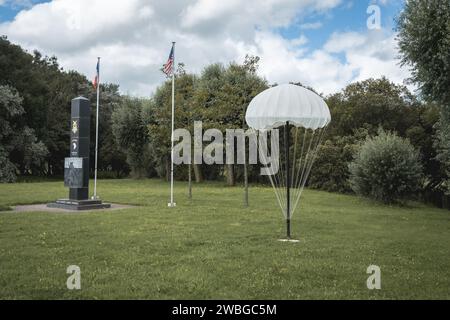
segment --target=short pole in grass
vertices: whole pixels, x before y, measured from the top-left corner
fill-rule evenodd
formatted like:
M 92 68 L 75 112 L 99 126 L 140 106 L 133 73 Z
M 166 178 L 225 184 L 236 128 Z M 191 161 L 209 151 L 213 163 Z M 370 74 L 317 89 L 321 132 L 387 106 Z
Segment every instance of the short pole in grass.
M 289 150 L 289 122 L 286 122 L 284 133 L 285 146 L 285 150 L 286 172 L 286 193 L 287 205 L 286 212 L 287 232 L 287 240 L 291 240 L 291 220 L 290 187 L 290 171 Z
M 286 239 L 280 239 L 281 242 L 297 243 L 300 241 L 292 239 L 291 234 L 291 193 L 290 195 L 291 184 L 290 173 L 291 175 L 289 150 L 290 144 L 290 125 L 287 121 L 284 130 L 285 153 L 286 169 L 286 198 L 287 202 L 286 209 L 286 227 L 287 235 Z

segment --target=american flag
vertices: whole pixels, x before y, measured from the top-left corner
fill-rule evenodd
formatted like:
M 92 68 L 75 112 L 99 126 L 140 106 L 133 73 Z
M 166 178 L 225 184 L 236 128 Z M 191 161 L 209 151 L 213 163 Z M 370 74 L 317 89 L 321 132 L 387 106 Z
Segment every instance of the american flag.
M 163 65 L 163 72 L 168 76 L 170 76 L 171 75 L 173 71 L 174 57 L 174 47 L 173 45 L 170 53 L 169 58 L 166 64 Z

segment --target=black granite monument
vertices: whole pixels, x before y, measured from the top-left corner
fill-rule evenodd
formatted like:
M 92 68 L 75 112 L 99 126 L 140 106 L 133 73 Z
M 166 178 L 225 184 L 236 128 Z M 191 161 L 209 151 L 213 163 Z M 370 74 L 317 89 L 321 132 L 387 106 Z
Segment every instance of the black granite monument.
M 72 100 L 70 130 L 71 128 L 70 157 L 65 159 L 65 164 L 64 169 L 65 177 L 64 182 L 65 186 L 69 188 L 69 199 L 62 199 L 47 205 L 51 208 L 58 208 L 72 210 L 89 210 L 110 208 L 111 204 L 103 204 L 101 200 L 93 200 L 89 199 L 89 171 L 90 127 L 90 101 L 84 97 L 80 97 Z

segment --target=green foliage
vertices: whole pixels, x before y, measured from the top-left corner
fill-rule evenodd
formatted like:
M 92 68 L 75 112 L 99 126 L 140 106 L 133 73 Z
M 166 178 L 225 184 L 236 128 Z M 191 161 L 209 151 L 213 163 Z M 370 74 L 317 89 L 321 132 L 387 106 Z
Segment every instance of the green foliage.
M 412 81 L 420 85 L 423 94 L 427 97 L 449 107 L 450 97 L 450 1 L 446 0 L 408 0 L 397 22 L 399 32 L 398 37 L 399 48 L 402 55 L 402 61 L 404 65 L 408 65 L 412 70 Z
M 20 121 L 23 125 L 33 130 L 35 136 L 43 145 L 35 147 L 35 151 L 40 154 L 44 151 L 43 146 L 49 151 L 43 161 L 39 160 L 41 166 L 36 168 L 37 163 L 23 162 L 17 169 L 19 174 L 30 174 L 31 169 L 33 175 L 62 175 L 63 171 L 64 158 L 69 155 L 70 130 L 69 125 L 71 99 L 81 95 L 95 101 L 96 92 L 86 77 L 74 71 L 64 71 L 58 64 L 56 57 L 43 57 L 37 50 L 32 54 L 27 53 L 18 46 L 11 43 L 3 36 L 0 41 L 0 85 L 13 87 L 22 98 L 21 106 L 23 111 Z M 101 153 L 99 160 L 99 170 L 107 171 L 112 170 L 117 172 L 126 170 L 125 155 L 118 150 L 111 133 L 111 114 L 120 99 L 117 85 L 101 85 L 100 139 Z M 95 120 L 95 104 L 92 102 L 91 141 L 91 168 L 94 168 Z M 26 152 L 22 151 L 18 156 L 18 163 L 25 157 Z M 19 142 L 24 138 L 18 137 Z
M 420 102 L 403 86 L 396 85 L 385 78 L 370 79 L 348 85 L 342 92 L 330 96 L 326 99 L 332 114 L 332 121 L 328 129 L 324 145 L 320 152 L 311 174 L 310 186 L 317 188 L 322 188 L 329 191 L 349 191 L 348 178 L 348 165 L 352 159 L 351 150 L 354 150 L 356 141 L 364 140 L 368 134 L 375 135 L 380 127 L 386 130 L 395 132 L 403 138 L 408 138 L 416 149 L 420 151 L 420 156 L 424 163 L 424 170 L 425 178 L 423 188 L 429 191 L 433 191 L 441 185 L 443 180 L 443 173 L 440 165 L 436 158 L 437 152 L 433 145 L 433 138 L 436 133 L 435 126 L 439 118 L 439 110 L 435 105 Z
M 128 97 L 123 97 L 119 105 L 114 111 L 112 115 L 112 129 L 116 142 L 120 149 L 126 153 L 126 160 L 132 171 L 132 175 L 137 178 L 149 176 L 151 172 L 151 160 L 149 144 L 149 139 L 146 124 L 148 121 L 145 109 L 148 108 L 148 101 L 143 99 Z
M 114 176 L 119 177 L 128 176 L 130 169 L 126 160 L 126 155 L 118 146 L 112 130 L 112 114 L 119 106 L 123 98 L 119 92 L 119 86 L 114 84 L 102 84 L 100 87 L 100 92 L 99 129 L 99 161 L 98 165 L 99 171 L 103 171 L 103 176 Z M 92 103 L 91 108 L 91 134 L 90 157 L 90 167 L 94 169 L 95 159 L 95 136 L 96 114 L 96 104 Z M 96 101 L 96 92 L 90 88 L 86 96 L 91 101 Z
M 314 163 L 314 166 L 309 178 L 308 187 L 334 192 L 348 193 L 352 191 L 348 180 L 350 175 L 349 168 L 349 164 L 353 159 L 359 145 L 358 137 L 354 136 L 347 136 L 343 137 L 337 136 L 325 141 L 318 151 L 317 157 Z
M 25 111 L 22 106 L 23 100 L 13 88 L 6 86 L 0 86 L 0 182 L 14 182 L 18 172 L 32 174 L 38 174 L 44 168 L 44 160 L 48 153 L 47 149 L 43 143 L 38 141 L 33 130 L 26 126 L 22 118 L 24 117 Z
M 150 116 L 148 117 L 147 128 L 152 154 L 152 159 L 155 164 L 155 168 L 159 177 L 168 179 L 169 172 L 171 145 L 171 138 L 172 81 L 167 81 L 158 88 L 152 98 L 152 107 Z M 187 128 L 193 135 L 193 121 L 197 120 L 194 116 L 194 106 L 192 100 L 197 80 L 196 75 L 187 74 L 184 70 L 176 74 L 175 84 L 176 88 L 175 95 L 175 128 Z M 184 176 L 184 172 L 180 172 L 180 170 L 176 170 L 176 175 L 178 179 Z
M 437 132 L 436 136 L 435 147 L 438 151 L 437 159 L 445 166 L 447 180 L 449 176 L 450 178 L 450 108 L 443 108 L 441 111 L 441 115 L 439 121 L 437 125 Z M 445 186 L 444 186 L 448 193 L 450 193 L 450 180 L 446 181 Z
M 411 196 L 415 192 L 419 190 L 420 183 L 422 175 L 422 166 L 419 158 L 419 154 L 410 143 L 409 141 L 394 134 L 385 132 L 380 130 L 378 136 L 372 138 L 368 137 L 356 155 L 354 161 L 349 165 L 350 175 L 350 186 L 356 193 L 365 196 L 387 203 L 392 203 Z
M 247 56 L 243 65 L 232 63 L 226 67 L 220 64 L 214 64 L 206 67 L 203 71 L 195 90 L 194 97 L 195 119 L 203 121 L 204 130 L 211 128 L 219 129 L 225 134 L 225 129 L 231 129 L 246 128 L 245 119 L 246 109 L 253 98 L 261 92 L 268 88 L 267 82 L 256 74 L 258 67 L 259 57 Z M 240 167 L 230 165 L 224 170 L 217 166 L 202 167 L 205 176 L 210 179 L 217 179 L 224 175 L 227 179 L 229 185 L 234 185 L 236 176 L 241 177 L 242 175 Z
M 0 183 L 11 183 L 16 181 L 17 179 L 16 173 L 17 169 L 15 165 L 10 161 L 9 156 L 9 155 L 3 147 L 4 146 L 0 146 Z
M 420 86 L 421 91 L 427 100 L 440 104 L 442 108 L 435 145 L 439 152 L 438 157 L 447 170 L 447 177 L 450 176 L 450 73 L 450 1 L 434 0 L 409 0 L 405 3 L 405 7 L 397 22 L 399 34 L 398 38 L 400 51 L 402 55 L 402 63 L 409 66 L 412 70 L 412 81 Z M 450 192 L 450 182 L 447 180 L 447 187 Z
M 384 77 L 379 79 L 370 79 L 363 81 L 350 84 L 341 92 L 333 95 L 327 98 L 327 104 L 329 105 L 332 117 L 331 125 L 327 131 L 329 136 L 347 136 L 352 135 L 361 128 L 365 128 L 371 134 L 375 134 L 380 126 L 387 130 L 394 130 L 401 135 L 405 134 L 406 130 L 416 123 L 417 115 L 417 106 L 420 105 L 406 87 L 394 84 Z
M 442 185 L 445 177 L 445 173 L 439 160 L 437 159 L 438 151 L 435 145 L 435 138 L 437 134 L 437 124 L 439 121 L 439 108 L 434 104 L 424 103 L 414 108 L 415 118 L 413 124 L 406 131 L 404 135 L 419 152 L 422 160 L 424 172 L 424 178 L 423 191 L 432 192 L 437 191 L 442 189 Z
M 232 63 L 226 67 L 221 64 L 213 64 L 206 67 L 199 77 L 187 73 L 183 70 L 176 73 L 176 94 L 175 99 L 176 107 L 175 122 L 176 128 L 186 128 L 193 134 L 194 121 L 202 121 L 204 130 L 212 128 L 219 129 L 225 134 L 225 129 L 242 128 L 245 124 L 245 116 L 246 108 L 254 97 L 267 88 L 267 82 L 256 74 L 259 58 L 248 55 L 243 65 Z M 152 118 L 149 128 L 149 134 L 157 170 L 161 177 L 167 177 L 170 158 L 171 81 L 167 81 L 157 89 L 152 100 L 154 106 Z M 224 176 L 228 178 L 230 184 L 234 184 L 235 178 L 243 176 L 237 166 L 228 166 L 226 171 L 222 166 L 204 166 L 196 165 L 194 169 L 196 180 L 200 181 L 204 178 L 211 180 L 220 179 Z M 180 167 L 176 171 L 176 176 L 183 179 L 186 175 L 184 168 Z

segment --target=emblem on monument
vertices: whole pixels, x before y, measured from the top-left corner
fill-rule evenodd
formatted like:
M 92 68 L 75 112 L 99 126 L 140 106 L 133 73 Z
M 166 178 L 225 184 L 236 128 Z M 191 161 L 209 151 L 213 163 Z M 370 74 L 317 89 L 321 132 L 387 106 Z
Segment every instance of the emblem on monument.
M 77 139 L 73 139 L 72 142 L 72 147 L 71 145 L 72 149 L 72 152 L 77 152 L 78 150 L 78 141 Z
M 72 132 L 73 134 L 77 134 L 78 130 L 78 121 L 72 121 Z

